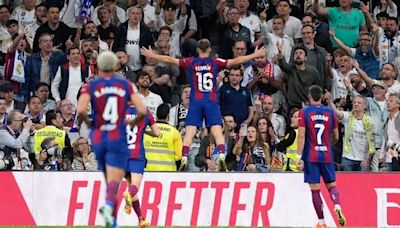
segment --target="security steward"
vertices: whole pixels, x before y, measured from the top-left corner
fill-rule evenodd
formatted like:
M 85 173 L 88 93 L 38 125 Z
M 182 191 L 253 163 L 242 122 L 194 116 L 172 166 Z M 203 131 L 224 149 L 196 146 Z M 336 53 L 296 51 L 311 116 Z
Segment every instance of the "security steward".
M 156 113 L 157 121 L 156 125 L 160 130 L 160 137 L 154 137 L 146 135 L 144 137 L 144 141 L 145 151 L 147 162 L 146 171 L 177 171 L 176 161 L 182 160 L 182 139 L 180 134 L 177 129 L 170 125 L 168 123 L 169 114 L 170 108 L 168 104 L 164 103 L 159 106 Z

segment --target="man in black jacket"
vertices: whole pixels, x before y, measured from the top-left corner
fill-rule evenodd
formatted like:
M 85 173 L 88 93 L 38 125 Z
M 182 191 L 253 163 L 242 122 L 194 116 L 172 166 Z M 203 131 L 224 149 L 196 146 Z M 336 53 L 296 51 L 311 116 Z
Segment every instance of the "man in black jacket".
M 144 23 L 142 19 L 143 17 L 143 11 L 139 6 L 134 6 L 128 9 L 128 14 L 129 20 L 119 26 L 117 30 L 117 35 L 112 48 L 114 52 L 120 49 L 124 49 L 130 57 L 129 59 L 128 66 L 132 71 L 137 72 L 141 69 L 145 61 L 144 56 L 140 55 L 140 48 L 144 47 L 148 48 L 150 46 L 154 47 L 154 43 L 152 39 L 151 31 Z

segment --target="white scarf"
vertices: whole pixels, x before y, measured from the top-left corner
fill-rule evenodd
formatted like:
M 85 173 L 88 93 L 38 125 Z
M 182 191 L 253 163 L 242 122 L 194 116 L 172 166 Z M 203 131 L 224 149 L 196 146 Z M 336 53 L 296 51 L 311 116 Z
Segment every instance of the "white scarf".
M 23 52 L 20 53 L 17 49 L 15 53 L 13 72 L 12 73 L 11 81 L 12 80 L 21 83 L 25 83 L 25 79 L 24 64 L 26 61 L 26 57 L 27 57 L 26 53 Z M 21 53 L 24 55 L 22 57 Z

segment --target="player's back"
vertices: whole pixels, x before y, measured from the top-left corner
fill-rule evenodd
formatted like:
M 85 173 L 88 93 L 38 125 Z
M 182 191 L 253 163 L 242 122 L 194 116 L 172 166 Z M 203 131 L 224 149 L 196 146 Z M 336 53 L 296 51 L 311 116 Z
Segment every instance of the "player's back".
M 151 125 L 155 123 L 155 121 L 150 111 L 147 111 L 145 118 L 138 122 L 136 126 L 133 127 L 133 128 L 129 125 L 126 126 L 127 136 L 128 149 L 130 150 L 130 157 L 133 158 L 138 159 L 145 158 L 145 151 L 143 143 L 143 139 L 146 127 Z M 126 120 L 131 120 L 135 118 L 137 114 L 137 110 L 134 106 L 130 106 L 127 111 L 126 116 Z
M 124 118 L 128 108 L 128 102 L 130 101 L 130 97 L 133 92 L 133 88 L 132 84 L 124 79 L 117 77 L 113 77 L 105 78 L 101 77 L 93 81 L 88 85 L 91 98 L 92 113 L 93 121 L 92 130 L 93 136 L 102 140 L 119 141 L 117 140 L 125 139 L 126 135 L 126 123 Z
M 305 142 L 304 146 L 302 159 L 305 161 L 325 163 L 329 163 L 333 162 L 333 146 L 331 142 L 333 131 L 335 129 L 337 129 L 338 125 L 337 119 L 335 114 L 333 110 L 329 107 L 324 106 L 320 105 L 311 105 L 299 111 L 299 126 L 305 127 Z
M 192 90 L 191 91 L 190 98 L 193 102 L 195 100 L 214 101 L 218 101 L 218 85 L 217 81 L 220 68 L 227 68 L 227 61 L 222 59 L 211 57 L 202 58 L 198 57 L 196 58 L 192 57 L 190 58 L 180 59 L 179 66 L 187 70 L 188 79 L 191 85 Z

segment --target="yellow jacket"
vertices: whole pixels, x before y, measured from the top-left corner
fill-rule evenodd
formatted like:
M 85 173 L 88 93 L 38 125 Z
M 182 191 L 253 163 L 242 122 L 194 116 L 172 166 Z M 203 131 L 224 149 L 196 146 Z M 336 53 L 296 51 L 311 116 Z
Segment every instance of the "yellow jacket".
M 51 125 L 52 126 L 47 126 L 36 131 L 34 135 L 34 151 L 36 155 L 38 155 L 41 149 L 41 144 L 44 140 L 46 138 L 50 137 L 54 137 L 58 144 L 60 148 L 64 148 L 65 146 L 65 142 L 66 132 Z
M 164 122 L 158 122 L 156 124 L 160 130 L 160 137 L 154 137 L 147 135 L 144 136 L 144 140 L 145 154 L 147 161 L 146 171 L 176 171 L 177 169 L 175 161 L 181 160 L 182 156 L 182 139 L 180 134 L 177 129 Z
M 297 159 L 301 157 L 297 153 L 297 145 L 298 129 L 294 129 L 294 131 L 296 135 L 294 142 L 289 146 L 286 149 L 286 153 L 284 157 L 284 162 L 283 171 L 286 171 L 288 163 L 289 163 L 289 167 L 291 171 L 295 172 L 299 172 L 299 170 L 296 165 L 295 163 Z M 285 136 L 286 140 L 288 138 L 289 134 Z

